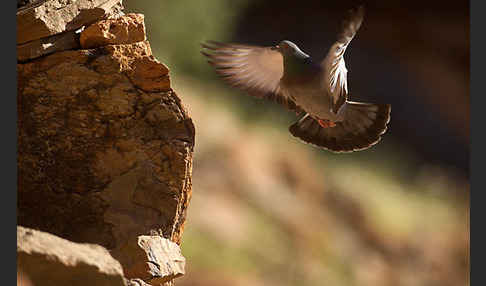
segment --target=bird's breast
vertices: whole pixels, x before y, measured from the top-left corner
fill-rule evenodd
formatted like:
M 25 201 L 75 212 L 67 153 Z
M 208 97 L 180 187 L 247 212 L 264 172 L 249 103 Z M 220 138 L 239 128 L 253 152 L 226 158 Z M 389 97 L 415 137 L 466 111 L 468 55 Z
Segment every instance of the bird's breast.
M 286 96 L 292 99 L 302 108 L 308 113 L 314 117 L 317 117 L 321 119 L 326 119 L 334 121 L 340 121 L 335 114 L 331 112 L 330 103 L 330 98 L 326 90 L 322 89 L 322 87 L 318 84 L 309 84 L 305 85 L 299 84 L 288 84 L 281 82 L 284 92 Z

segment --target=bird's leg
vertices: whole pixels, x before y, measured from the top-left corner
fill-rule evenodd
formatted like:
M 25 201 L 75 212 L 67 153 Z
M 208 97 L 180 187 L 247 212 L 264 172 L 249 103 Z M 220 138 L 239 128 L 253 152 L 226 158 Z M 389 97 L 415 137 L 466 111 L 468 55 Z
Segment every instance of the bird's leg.
M 342 104 L 336 114 L 338 118 L 339 117 L 340 118 L 343 114 L 344 113 L 347 106 L 347 103 L 343 103 L 345 104 Z
M 319 119 L 317 120 L 320 126 L 324 128 L 331 128 L 336 126 L 336 123 L 332 121 L 325 119 Z

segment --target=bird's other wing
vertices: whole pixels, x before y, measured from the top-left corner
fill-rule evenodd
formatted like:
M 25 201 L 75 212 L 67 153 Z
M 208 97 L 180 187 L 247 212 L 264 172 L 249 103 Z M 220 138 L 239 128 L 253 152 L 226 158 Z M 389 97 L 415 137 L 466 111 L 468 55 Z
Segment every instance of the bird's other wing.
M 208 62 L 214 67 L 217 74 L 226 82 L 232 86 L 245 91 L 252 96 L 269 99 L 281 104 L 289 109 L 299 113 L 303 111 L 291 98 L 287 97 L 281 89 L 280 80 L 283 75 L 283 57 L 278 51 L 274 50 L 270 47 L 263 47 L 247 45 L 226 43 L 222 43 L 214 41 L 210 41 L 201 44 L 204 49 L 200 52 L 208 58 Z
M 357 8 L 350 10 L 348 15 L 343 22 L 341 31 L 336 42 L 332 45 L 325 58 L 321 63 L 323 74 L 322 83 L 331 96 L 331 109 L 335 114 L 345 101 L 346 103 L 348 93 L 347 80 L 347 71 L 343 57 L 346 49 L 360 27 L 364 17 L 364 6 L 360 6 Z

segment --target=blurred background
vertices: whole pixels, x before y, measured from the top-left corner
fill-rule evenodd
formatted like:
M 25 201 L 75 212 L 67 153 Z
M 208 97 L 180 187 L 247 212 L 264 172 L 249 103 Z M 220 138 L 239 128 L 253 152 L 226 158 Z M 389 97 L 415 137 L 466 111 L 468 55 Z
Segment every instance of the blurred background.
M 302 143 L 288 133 L 288 126 L 296 120 L 295 115 L 272 103 L 252 98 L 237 90 L 231 89 L 219 80 L 200 52 L 200 42 L 207 40 L 227 41 L 261 45 L 273 45 L 284 39 L 291 40 L 319 62 L 335 39 L 346 11 L 359 4 L 355 1 L 166 0 L 124 0 L 125 12 L 144 13 L 148 36 L 154 55 L 170 68 L 173 87 L 181 98 L 196 126 L 196 141 L 193 171 L 193 193 L 182 242 L 182 251 L 187 260 L 186 275 L 175 282 L 178 286 L 239 285 L 469 285 L 469 142 L 470 138 L 469 59 L 469 1 L 364 1 L 367 10 L 364 22 L 345 54 L 351 100 L 392 104 L 392 118 L 387 132 L 380 143 L 368 150 L 349 154 L 334 154 Z

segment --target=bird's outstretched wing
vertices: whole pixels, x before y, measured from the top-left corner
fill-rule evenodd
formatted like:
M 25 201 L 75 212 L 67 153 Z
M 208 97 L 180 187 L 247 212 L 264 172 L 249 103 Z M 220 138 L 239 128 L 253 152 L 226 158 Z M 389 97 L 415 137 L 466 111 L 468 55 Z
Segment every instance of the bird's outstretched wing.
M 323 68 L 323 76 L 322 83 L 331 96 L 331 109 L 335 114 L 347 99 L 348 90 L 347 83 L 347 71 L 343 57 L 346 49 L 360 27 L 364 17 L 364 6 L 359 6 L 359 7 L 349 11 L 349 14 L 343 22 L 343 26 L 336 42 L 333 44 L 325 58 L 321 63 L 321 67 Z
M 281 89 L 280 80 L 283 75 L 283 57 L 279 52 L 274 50 L 270 47 L 263 47 L 238 44 L 222 43 L 213 41 L 209 41 L 201 44 L 204 49 L 200 52 L 207 57 L 210 64 L 215 68 L 216 72 L 221 78 L 232 86 L 242 89 L 252 96 L 269 99 L 281 104 L 290 109 L 299 113 L 303 111 L 292 99 L 284 95 Z

